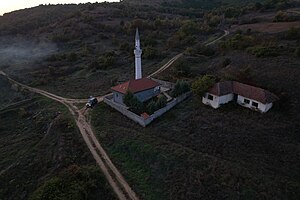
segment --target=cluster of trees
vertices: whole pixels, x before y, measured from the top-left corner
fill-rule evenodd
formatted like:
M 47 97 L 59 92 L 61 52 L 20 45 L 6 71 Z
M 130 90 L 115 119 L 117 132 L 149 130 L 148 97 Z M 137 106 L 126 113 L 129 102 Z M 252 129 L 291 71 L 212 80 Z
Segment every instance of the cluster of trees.
M 148 104 L 147 103 L 146 110 L 148 114 L 152 114 L 156 111 L 166 106 L 167 104 L 167 98 L 164 96 L 160 96 L 160 98 L 159 96 L 155 102 L 155 100 L 151 100 Z
M 244 35 L 240 33 L 237 33 L 232 37 L 223 42 L 220 43 L 220 47 L 224 49 L 242 50 L 243 50 L 249 47 L 256 45 L 259 40 L 255 37 L 250 35 Z
M 203 45 L 202 44 L 198 44 L 193 47 L 189 47 L 186 49 L 186 53 L 189 55 L 194 56 L 199 55 L 203 55 L 208 57 L 212 57 L 212 56 L 216 55 L 216 51 L 212 47 Z
M 273 18 L 273 22 L 286 22 L 295 21 L 296 19 L 296 17 L 292 15 L 290 15 L 286 12 L 281 11 L 277 12 L 277 13 L 274 19 Z
M 113 52 L 109 52 L 105 53 L 99 57 L 93 58 L 95 59 L 91 61 L 89 65 L 88 65 L 90 69 L 106 70 L 110 67 L 114 66 L 115 63 L 117 58 L 115 52 L 111 51 Z
M 255 47 L 250 47 L 247 49 L 247 53 L 248 52 L 251 54 L 255 55 L 257 57 L 274 57 L 279 55 L 280 49 L 276 46 L 253 46 Z
M 129 110 L 137 114 L 141 114 L 145 112 L 146 112 L 149 114 L 153 114 L 155 111 L 160 109 L 166 106 L 167 102 L 167 98 L 163 95 L 151 100 L 150 102 L 146 103 L 145 104 L 140 101 L 139 100 L 132 92 L 128 91 L 125 95 L 124 97 L 124 101 L 125 105 L 129 107 Z
M 185 93 L 190 91 L 190 87 L 188 83 L 187 82 L 182 80 L 178 80 L 175 85 L 173 90 L 172 91 L 172 95 L 173 97 L 177 97 Z
M 129 110 L 135 113 L 140 114 L 144 112 L 144 106 L 142 102 L 135 96 L 134 95 L 132 92 L 128 91 L 127 92 L 124 97 L 124 98 L 123 102 L 124 100 L 125 105 L 129 107 Z
M 201 23 L 191 20 L 185 20 L 187 21 L 183 21 L 180 29 L 168 40 L 167 45 L 168 48 L 180 48 L 184 47 L 189 46 L 194 43 L 198 35 L 203 34 L 208 34 L 213 32 L 214 30 L 215 32 L 215 28 L 209 26 L 209 25 L 205 23 Z

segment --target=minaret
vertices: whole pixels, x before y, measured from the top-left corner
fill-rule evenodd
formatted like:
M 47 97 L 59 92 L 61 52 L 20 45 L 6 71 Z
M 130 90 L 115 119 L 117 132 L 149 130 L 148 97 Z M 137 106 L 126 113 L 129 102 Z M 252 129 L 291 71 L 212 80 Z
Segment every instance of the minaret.
M 142 74 L 141 59 L 142 49 L 140 47 L 140 39 L 138 29 L 137 27 L 136 31 L 135 44 L 135 48 L 134 52 L 135 56 L 135 79 L 140 79 L 142 78 Z

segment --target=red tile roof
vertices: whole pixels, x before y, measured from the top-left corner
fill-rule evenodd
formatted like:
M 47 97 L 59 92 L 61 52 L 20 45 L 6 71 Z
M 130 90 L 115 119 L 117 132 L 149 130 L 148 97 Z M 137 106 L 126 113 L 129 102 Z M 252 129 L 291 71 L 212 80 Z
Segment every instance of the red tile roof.
M 136 93 L 153 88 L 154 88 L 160 85 L 160 84 L 148 78 L 143 78 L 141 79 L 135 80 L 131 80 L 119 85 L 115 86 L 111 88 L 114 91 L 116 91 L 121 93 L 124 94 L 128 91 L 133 92 L 131 93 Z
M 217 96 L 221 96 L 226 95 L 232 93 L 233 93 L 233 81 L 223 81 L 225 82 L 220 82 L 215 84 L 209 91 L 209 93 L 213 94 Z
M 262 103 L 270 103 L 275 101 L 279 99 L 277 96 L 270 92 L 264 89 L 252 86 L 234 81 L 227 81 L 223 82 L 220 82 L 215 84 L 209 91 L 209 93 L 210 93 L 217 96 L 221 96 L 226 95 L 232 93 L 237 94 L 244 97 L 255 100 Z
M 142 116 L 145 120 L 149 118 L 150 117 L 148 113 L 145 112 L 141 114 L 141 118 Z

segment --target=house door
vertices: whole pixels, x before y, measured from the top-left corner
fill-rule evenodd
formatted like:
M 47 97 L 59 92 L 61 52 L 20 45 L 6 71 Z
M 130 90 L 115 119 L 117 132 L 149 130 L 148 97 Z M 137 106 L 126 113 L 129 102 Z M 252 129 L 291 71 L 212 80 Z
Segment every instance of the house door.
M 233 99 L 236 103 L 238 99 L 238 95 L 236 94 L 235 93 Z

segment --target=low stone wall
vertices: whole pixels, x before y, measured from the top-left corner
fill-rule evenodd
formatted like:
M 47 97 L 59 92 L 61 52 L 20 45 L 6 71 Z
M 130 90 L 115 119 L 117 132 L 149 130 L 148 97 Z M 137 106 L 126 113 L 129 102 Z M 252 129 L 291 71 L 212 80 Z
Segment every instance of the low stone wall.
M 192 94 L 192 92 L 188 92 L 176 98 L 167 104 L 165 107 L 158 110 L 151 115 L 148 119 L 144 119 L 144 118 L 128 110 L 128 108 L 119 104 L 114 102 L 112 96 L 113 95 L 108 96 L 104 98 L 104 102 L 113 108 L 117 110 L 132 120 L 144 127 L 145 127 L 151 123 L 154 120 L 162 115 L 166 112 L 168 111 L 179 103 L 186 99 L 187 98 Z

